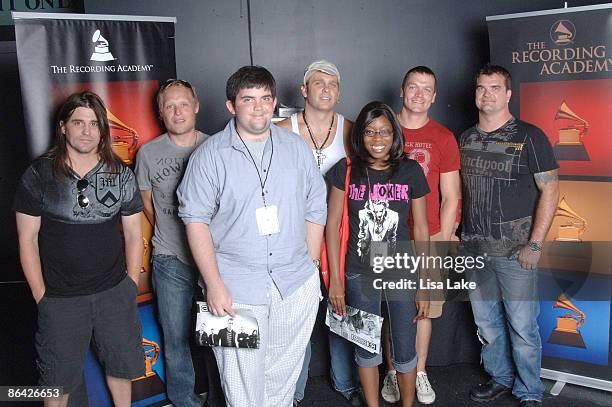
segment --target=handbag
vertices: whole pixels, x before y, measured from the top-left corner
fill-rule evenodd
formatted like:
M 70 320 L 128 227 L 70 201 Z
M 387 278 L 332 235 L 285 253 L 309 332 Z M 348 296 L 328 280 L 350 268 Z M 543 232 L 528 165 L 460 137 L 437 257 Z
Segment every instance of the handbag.
M 344 197 L 343 212 L 340 227 L 340 273 L 342 285 L 344 286 L 345 278 L 345 270 L 346 256 L 348 248 L 349 232 L 348 205 L 348 198 L 350 181 L 351 167 L 350 160 L 347 156 L 346 160 L 347 164 L 344 193 Z M 329 265 L 327 257 L 327 252 L 325 239 L 323 239 L 321 251 L 321 273 L 324 284 L 327 290 L 329 287 Z

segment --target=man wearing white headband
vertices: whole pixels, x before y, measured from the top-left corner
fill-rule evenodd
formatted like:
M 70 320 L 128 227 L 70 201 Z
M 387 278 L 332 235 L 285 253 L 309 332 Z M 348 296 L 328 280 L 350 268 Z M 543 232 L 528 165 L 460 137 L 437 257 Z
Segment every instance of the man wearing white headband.
M 279 127 L 284 127 L 301 136 L 310 147 L 322 174 L 326 173 L 336 162 L 345 157 L 345 145 L 353 123 L 334 111 L 339 100 L 340 88 L 340 74 L 336 65 L 326 60 L 316 60 L 306 67 L 302 84 L 300 90 L 305 102 L 303 112 L 295 114 L 279 123 Z M 361 394 L 359 390 L 359 382 L 353 360 L 353 345 L 343 338 L 333 333 L 329 333 L 332 386 L 338 391 L 349 401 L 350 405 L 359 406 L 363 405 Z M 309 344 L 301 373 L 297 383 L 296 391 L 294 395 L 294 405 L 299 405 L 304 396 L 311 353 Z

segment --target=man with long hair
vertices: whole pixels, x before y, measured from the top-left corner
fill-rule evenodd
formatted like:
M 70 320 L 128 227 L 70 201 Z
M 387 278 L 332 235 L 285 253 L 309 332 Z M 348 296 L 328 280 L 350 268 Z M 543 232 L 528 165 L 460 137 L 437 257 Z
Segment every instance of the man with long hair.
M 46 406 L 67 406 L 69 395 L 79 384 L 82 378 L 86 352 L 92 342 L 105 369 L 107 383 L 116 406 L 129 406 L 131 402 L 131 380 L 145 374 L 141 332 L 136 301 L 138 279 L 141 267 L 143 247 L 139 217 L 143 207 L 133 173 L 113 154 L 105 105 L 96 94 L 86 91 L 69 96 L 59 109 L 54 146 L 44 155 L 33 162 L 23 175 L 14 200 L 22 268 L 38 308 L 38 327 L 36 338 L 40 384 L 46 386 L 63 386 L 62 398 L 45 400 Z M 123 228 L 125 248 L 118 227 L 120 221 Z

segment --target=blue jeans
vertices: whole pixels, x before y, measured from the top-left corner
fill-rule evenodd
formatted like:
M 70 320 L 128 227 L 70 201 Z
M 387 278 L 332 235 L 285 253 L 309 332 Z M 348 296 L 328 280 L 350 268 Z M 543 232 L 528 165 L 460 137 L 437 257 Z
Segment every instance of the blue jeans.
M 541 342 L 537 320 L 539 309 L 537 281 L 537 270 L 527 270 L 522 268 L 516 259 L 512 258 L 491 256 L 486 258 L 483 270 L 473 269 L 469 271 L 468 277 L 477 284 L 477 289 L 470 291 L 470 299 L 479 337 L 482 345 L 481 357 L 485 370 L 495 382 L 511 388 L 514 396 L 522 400 L 542 400 L 544 388 L 540 380 L 541 356 Z
M 296 388 L 294 394 L 294 400 L 303 400 L 305 392 L 305 389 L 309 373 L 309 365 L 311 357 L 312 352 L 311 347 L 311 341 L 309 341 L 307 345 L 304 359 L 301 371 L 296 384 Z
M 342 394 L 346 399 L 353 392 L 359 388 L 360 384 L 358 373 L 354 360 L 354 351 L 355 347 L 353 343 L 334 333 L 329 332 L 330 366 L 330 375 L 334 389 Z
M 179 261 L 176 256 L 164 255 L 155 255 L 152 259 L 152 281 L 157 300 L 159 319 L 162 327 L 164 342 L 164 352 L 166 367 L 166 385 L 168 398 L 176 406 L 198 407 L 202 404 L 194 391 L 195 383 L 195 377 L 189 341 L 191 324 L 191 312 L 196 284 L 196 269 Z
M 417 358 L 415 346 L 416 338 L 416 324 L 411 321 L 416 314 L 415 291 L 410 289 L 403 290 L 379 289 L 374 287 L 372 277 L 369 275 L 346 272 L 346 304 L 358 309 L 377 315 L 382 315 L 382 301 L 386 302 L 389 318 L 389 325 L 391 337 L 391 350 L 393 367 L 400 373 L 408 373 L 416 368 Z M 383 353 L 374 354 L 358 346 L 354 346 L 355 361 L 359 367 L 369 368 L 379 366 L 383 361 Z
M 335 333 L 329 332 L 330 368 L 330 375 L 334 389 L 339 392 L 346 398 L 359 387 L 360 383 L 358 374 L 353 360 L 354 356 L 354 345 L 350 342 Z M 308 370 L 312 352 L 311 347 L 311 341 L 307 346 L 302 370 L 298 379 L 294 395 L 294 399 L 299 400 L 303 400 L 308 376 Z

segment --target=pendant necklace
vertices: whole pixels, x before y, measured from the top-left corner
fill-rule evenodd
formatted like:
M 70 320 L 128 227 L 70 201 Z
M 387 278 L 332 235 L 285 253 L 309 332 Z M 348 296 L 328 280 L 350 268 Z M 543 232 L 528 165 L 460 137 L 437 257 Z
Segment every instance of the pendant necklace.
M 332 120 L 326 136 L 321 145 L 319 147 L 317 144 L 314 136 L 308 123 L 306 119 L 305 111 L 302 112 L 304 121 L 311 140 L 315 149 L 315 153 L 317 161 L 318 168 L 320 169 L 326 156 L 324 155 L 322 151 L 329 138 L 334 124 L 335 112 L 332 116 Z

